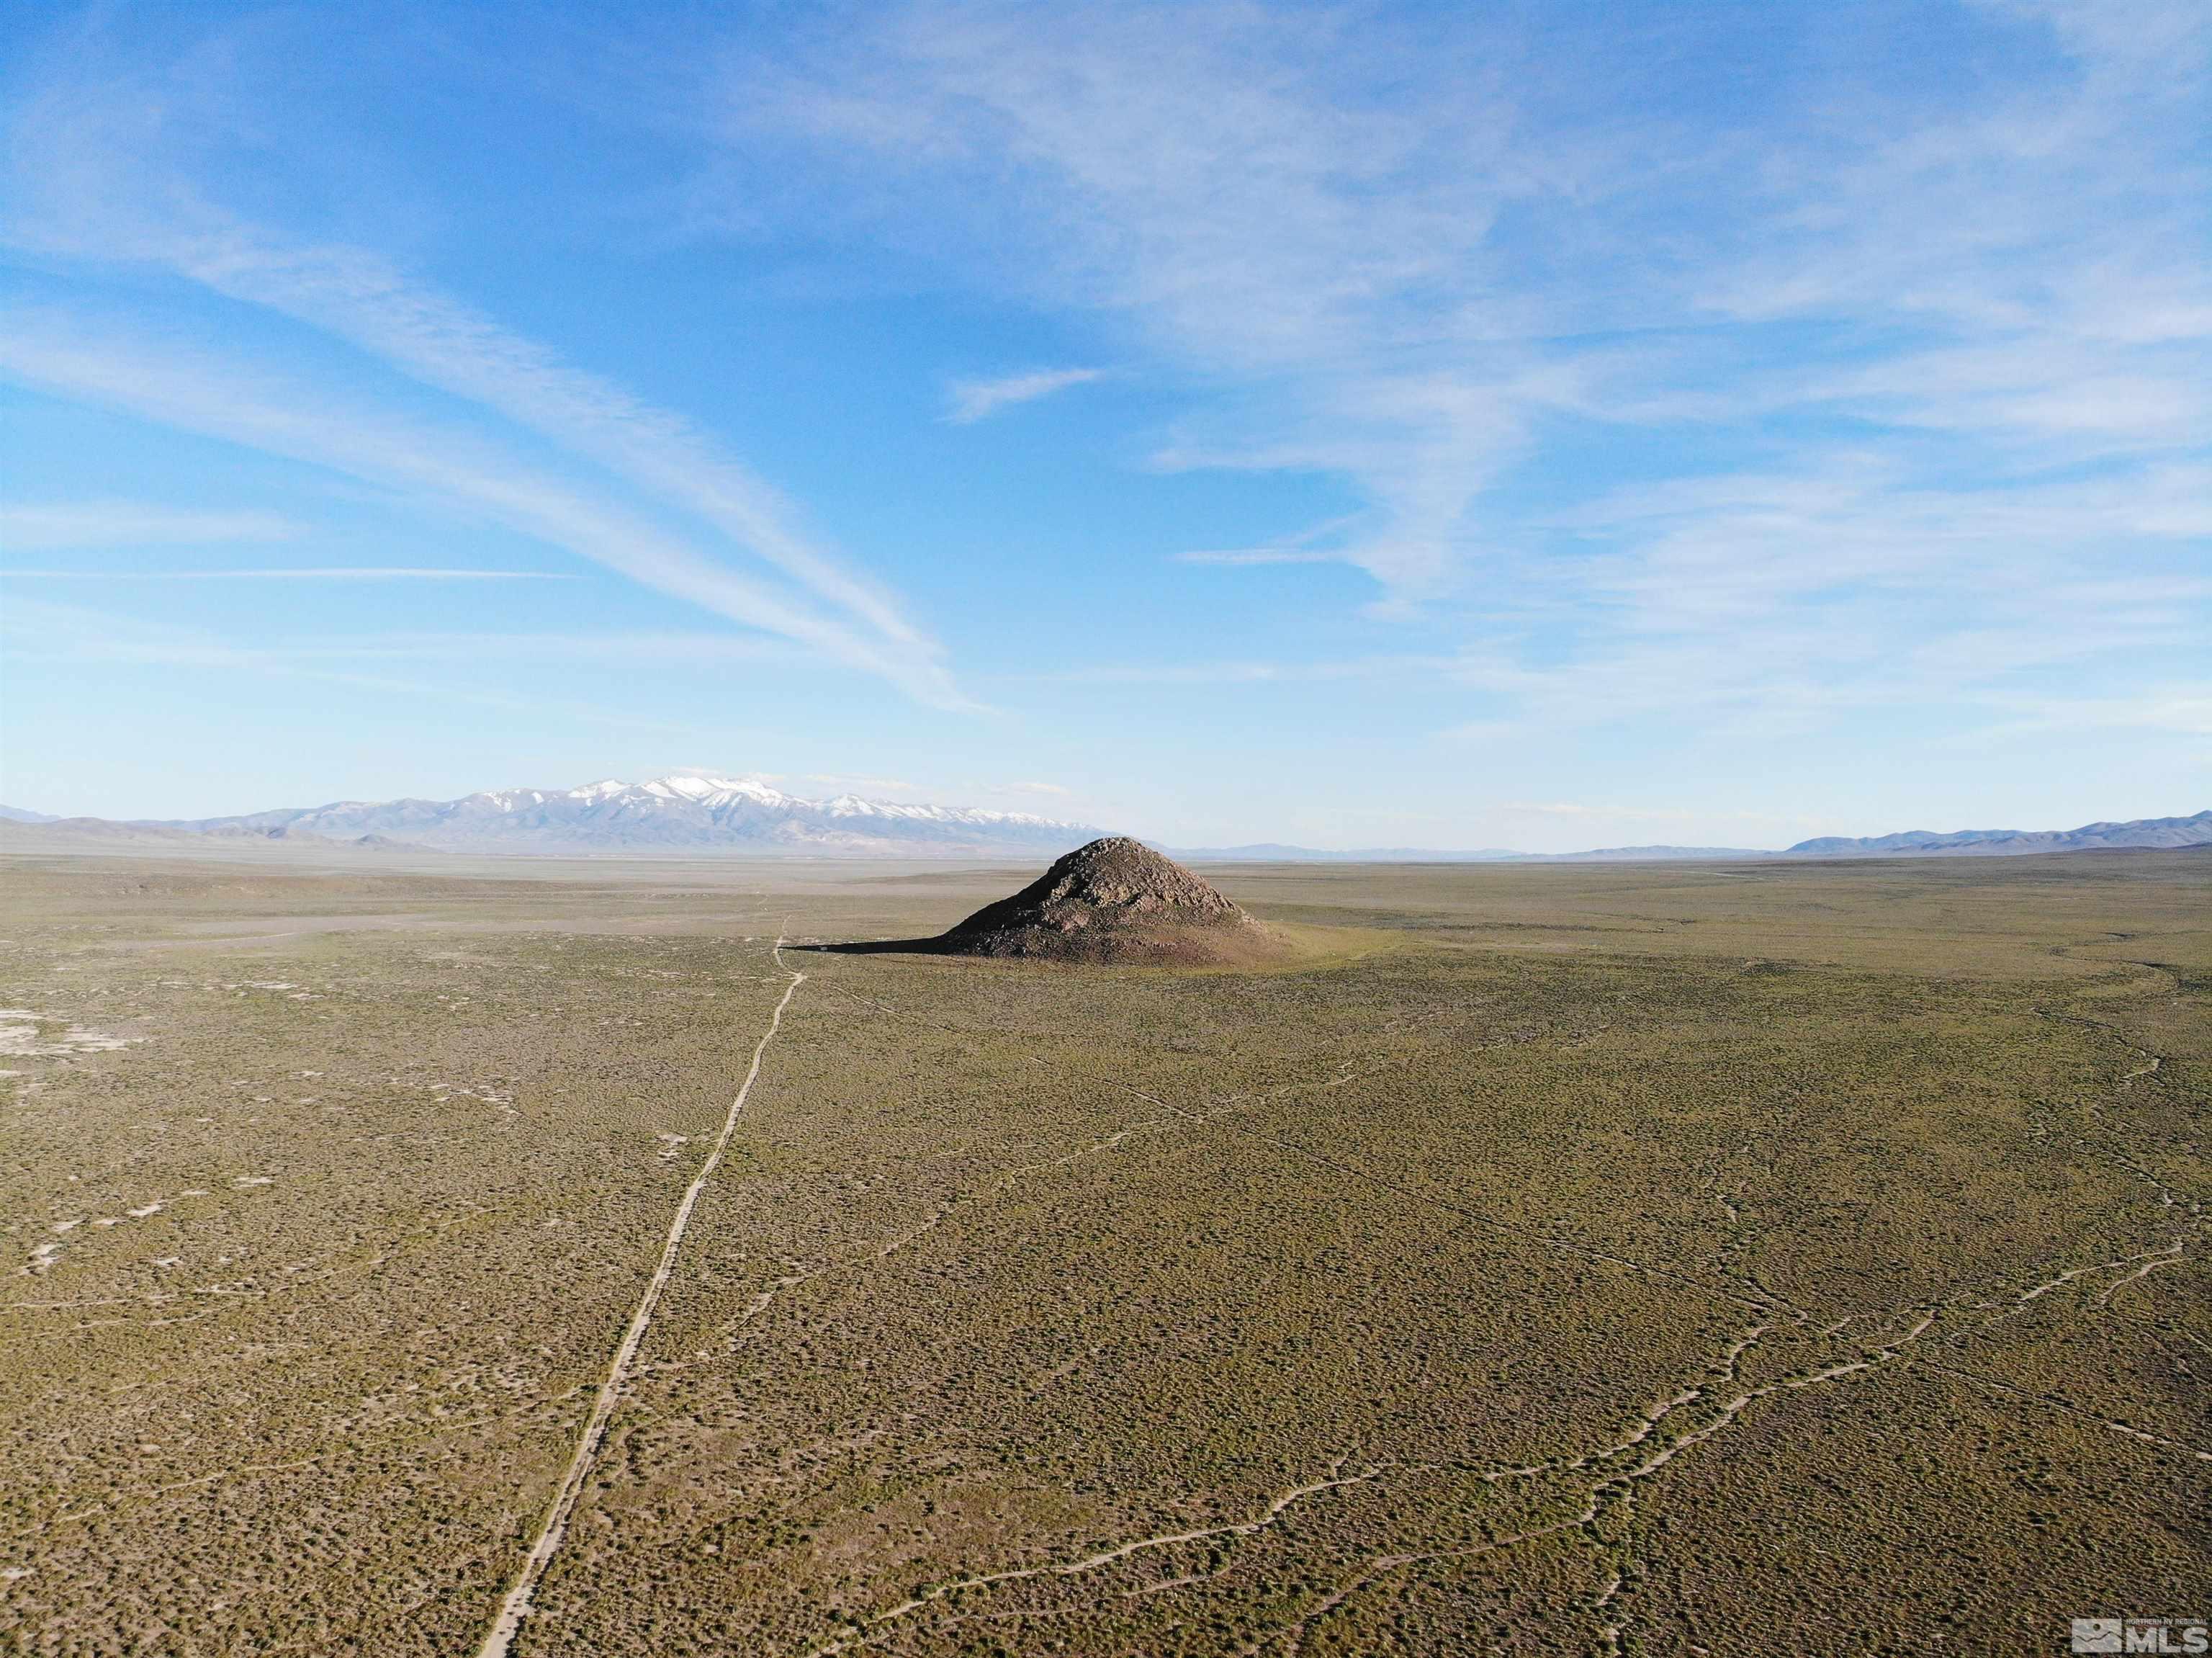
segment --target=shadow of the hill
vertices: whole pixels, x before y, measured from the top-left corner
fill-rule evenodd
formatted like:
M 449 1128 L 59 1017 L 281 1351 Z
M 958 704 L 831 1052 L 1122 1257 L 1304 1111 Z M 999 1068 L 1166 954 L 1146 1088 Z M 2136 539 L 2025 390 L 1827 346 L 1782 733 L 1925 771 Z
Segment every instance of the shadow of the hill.
M 866 941 L 832 943 L 790 944 L 783 947 L 787 950 L 828 954 L 945 954 L 960 953 L 940 936 L 914 939 Z

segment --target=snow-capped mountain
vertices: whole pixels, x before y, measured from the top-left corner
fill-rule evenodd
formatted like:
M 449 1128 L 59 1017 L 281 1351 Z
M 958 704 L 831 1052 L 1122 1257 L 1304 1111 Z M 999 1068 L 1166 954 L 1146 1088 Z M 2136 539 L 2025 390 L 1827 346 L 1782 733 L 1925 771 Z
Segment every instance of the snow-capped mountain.
M 149 826 L 201 833 L 308 835 L 351 842 L 365 836 L 452 850 L 563 852 L 719 850 L 824 855 L 962 856 L 1063 852 L 1098 835 L 1097 827 L 1025 814 L 878 801 L 848 794 L 818 802 L 787 794 L 761 779 L 684 772 L 633 783 L 610 779 L 565 789 L 512 789 L 484 791 L 449 801 L 354 802 Z

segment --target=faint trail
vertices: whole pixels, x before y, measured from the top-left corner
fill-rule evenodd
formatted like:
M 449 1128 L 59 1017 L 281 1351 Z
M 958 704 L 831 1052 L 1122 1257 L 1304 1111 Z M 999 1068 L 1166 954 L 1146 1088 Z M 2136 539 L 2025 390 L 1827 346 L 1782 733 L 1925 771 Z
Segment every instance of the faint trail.
M 1341 1472 L 1347 1457 L 1332 1462 L 1326 1477 L 1279 1492 L 1250 1519 L 1138 1538 L 1070 1560 L 1018 1568 L 938 1583 L 870 1618 L 848 1634 L 808 1650 L 804 1658 L 828 1658 L 886 1638 L 876 1631 L 959 1592 L 1041 1577 L 1068 1577 L 1097 1570 L 1143 1551 L 1227 1536 L 1249 1536 L 1271 1527 L 1291 1506 L 1317 1494 L 1400 1476 L 1465 1472 L 1487 1484 L 1553 1473 L 1586 1471 L 1646 1442 L 1673 1412 L 1702 1398 L 1711 1386 L 1734 1379 L 1742 1356 L 1773 1327 L 1760 1324 L 1741 1332 L 1705 1369 L 1700 1381 L 1646 1409 L 1637 1429 L 1601 1449 L 1539 1465 L 1478 1471 L 1451 1464 L 1377 1460 L 1349 1475 Z M 1730 1426 L 1747 1406 L 1778 1394 L 1814 1387 L 1893 1362 L 1935 1323 L 1931 1314 L 1903 1335 L 1863 1349 L 1861 1359 L 1750 1388 L 1723 1401 L 1713 1419 L 1677 1436 L 1633 1467 L 1599 1478 L 1584 1490 L 1583 1509 L 1569 1518 L 1469 1547 L 1377 1556 L 1288 1630 L 1267 1632 L 1243 1652 L 1250 1655 L 1275 1642 L 1287 1642 L 1286 1653 L 1296 1654 L 1308 1630 L 1366 1585 L 1407 1565 L 1492 1553 L 1588 1526 L 1611 1494 L 1626 1492 L 1680 1454 Z M 1142 1594 L 1158 1593 L 1218 1576 L 1218 1571 L 1146 1586 Z M 972 1622 L 988 1614 L 971 1614 L 951 1621 Z M 1027 1618 L 1059 1615 L 1050 1611 L 1022 1614 Z
M 1603 1585 L 1593 1604 L 1592 1611 L 1600 1620 L 1598 1636 L 1605 1658 L 1620 1658 L 1623 1626 L 1613 1605 L 1623 1584 L 1622 1574 L 1616 1569 Z
M 2160 1248 L 2069 1269 L 2018 1294 L 2009 1303 L 1978 1302 L 1978 1310 L 1993 1310 L 1993 1314 L 1978 1326 L 1985 1331 L 2021 1313 L 2043 1295 L 2086 1277 L 2125 1267 L 2135 1268 L 2111 1284 L 2096 1299 L 2095 1305 L 2109 1307 L 2112 1294 L 2125 1284 L 2139 1281 L 2158 1267 L 2173 1264 L 2181 1259 L 2185 1238 L 2177 1237 Z
M 1310 1162 L 1372 1185 L 1377 1188 L 1459 1218 L 1498 1236 L 1614 1266 L 1652 1279 L 1679 1284 L 1756 1312 L 1771 1312 L 1778 1308 L 1801 1319 L 1807 1315 L 1791 1303 L 1772 1295 L 1748 1296 L 1672 1269 L 1647 1264 L 1544 1232 L 1530 1232 L 1506 1225 L 1480 1212 L 1376 1173 L 1357 1164 L 1316 1152 L 1288 1138 L 1224 1121 L 1220 1125 L 1240 1137 L 1279 1148 Z M 1212 1125 L 1218 1116 L 1209 1116 L 1201 1120 Z
M 2069 1137 L 2084 1150 L 2107 1160 L 2158 1192 L 2162 1205 L 2182 1210 L 2197 1222 L 2205 1218 L 2206 1199 L 2172 1186 L 2118 1145 L 2101 1143 L 2077 1132 Z M 2110 1038 L 2144 1062 L 2126 1072 L 2112 1089 L 2115 1098 L 2124 1094 L 2143 1078 L 2158 1075 L 2166 1057 L 2131 1039 L 2120 1027 L 2100 1020 L 2039 1007 L 2032 1009 L 2035 1015 L 2056 1022 L 2078 1026 Z M 2150 962 L 2130 962 L 2171 978 L 2166 971 Z M 2089 1105 L 2086 1109 L 2093 1118 L 2105 1115 L 2099 1106 Z M 2056 1116 L 2056 1108 L 2043 1101 L 2042 1109 Z M 2038 1130 L 2039 1134 L 2050 1132 L 2047 1127 Z
M 784 1292 L 848 1268 L 882 1262 L 936 1228 L 951 1211 L 948 1204 L 905 1232 L 851 1255 L 805 1270 L 786 1273 L 752 1296 L 739 1310 L 738 1315 L 714 1332 L 717 1345 L 697 1349 L 687 1356 L 643 1368 L 643 1374 L 660 1375 L 689 1369 L 735 1350 L 742 1332 L 772 1307 Z
M 533 1399 L 508 1410 L 491 1411 L 429 1423 L 409 1423 L 380 1438 L 358 1434 L 341 1444 L 288 1462 L 228 1466 L 201 1475 L 140 1489 L 117 1490 L 82 1509 L 60 1514 L 54 1524 L 76 1523 L 101 1513 L 111 1514 L 172 1494 L 246 1476 L 301 1471 L 346 1457 L 404 1449 L 467 1430 L 504 1423 L 564 1403 L 583 1389 L 574 1388 L 550 1399 Z
M 1815 1387 L 1848 1375 L 1868 1371 L 1899 1358 L 1900 1350 L 1918 1338 L 1935 1321 L 1931 1314 L 1923 1317 L 1910 1332 L 1880 1347 L 1872 1349 L 1862 1359 L 1834 1365 L 1800 1376 L 1785 1378 L 1745 1392 L 1724 1402 L 1713 1421 L 1689 1430 L 1607 1484 L 1621 1484 L 1649 1477 L 1680 1455 L 1733 1424 L 1745 1408 L 1756 1402 L 1779 1393 Z
M 1045 1576 L 1070 1576 L 1090 1571 L 1142 1551 L 1229 1535 L 1249 1535 L 1273 1525 L 1284 1511 L 1305 1497 L 1327 1490 L 1367 1482 L 1389 1470 L 1379 1464 L 1348 1477 L 1337 1474 L 1280 1492 L 1255 1518 L 1175 1533 L 1150 1535 L 1119 1544 L 1075 1560 L 1006 1570 L 938 1584 L 867 1619 L 862 1631 L 811 1649 L 806 1658 L 822 1658 L 873 1642 L 866 1630 L 903 1618 L 957 1592 Z M 1171 1583 L 1152 1586 L 1148 1592 L 1176 1586 Z
M 1802 1320 L 1806 1314 L 1786 1300 L 1763 1290 L 1756 1300 L 1670 1268 L 1651 1265 L 1548 1234 L 1524 1232 L 1472 1210 L 1347 1161 L 1317 1152 L 1295 1141 L 1228 1119 L 1236 1106 L 1203 1113 L 1193 1112 L 1108 1076 L 1038 1059 L 1066 1076 L 1132 1094 L 1183 1119 L 1215 1127 L 1252 1143 L 1271 1146 L 1481 1228 L 1496 1235 L 1603 1263 L 1652 1278 L 1677 1283 L 1759 1312 L 1784 1310 Z M 1358 1079 L 1346 1069 L 1357 1060 L 1340 1061 L 1339 1076 L 1259 1095 L 1267 1100 L 1304 1089 L 1334 1088 Z
M 1529 1233 L 1504 1224 L 1486 1215 L 1381 1174 L 1353 1162 L 1317 1152 L 1291 1139 L 1229 1119 L 1243 1107 L 1230 1104 L 1209 1112 L 1193 1112 L 1106 1076 L 1037 1059 L 1064 1075 L 1133 1095 L 1182 1118 L 1213 1127 L 1255 1143 L 1267 1145 L 1478 1226 L 1497 1235 L 1620 1268 L 1654 1279 L 1674 1283 L 1756 1311 L 1784 1310 L 1802 1320 L 1807 1315 L 1793 1304 L 1756 1284 L 1757 1297 L 1747 1296 L 1670 1268 L 1652 1265 L 1547 1233 Z M 1340 1062 L 1337 1076 L 1266 1092 L 1255 1098 L 1271 1100 L 1299 1092 L 1341 1087 L 1372 1073 L 1353 1074 L 1358 1058 Z
M 1903 1357 L 1902 1350 L 1919 1338 L 1936 1321 L 1931 1313 L 1905 1334 L 1863 1350 L 1862 1358 L 1746 1390 L 1722 1403 L 1714 1418 L 1677 1436 L 1630 1469 L 1606 1476 L 1584 1490 L 1582 1509 L 1566 1518 L 1468 1546 L 1376 1555 L 1289 1626 L 1264 1634 L 1238 1655 L 1245 1658 L 1279 1642 L 1285 1658 L 1296 1658 L 1311 1630 L 1341 1607 L 1353 1594 L 1406 1568 L 1441 1560 L 1462 1560 L 1495 1554 L 1592 1526 L 1609 1500 L 1624 1497 L 1675 1458 L 1727 1429 L 1752 1404 L 1782 1393 L 1809 1388 L 1878 1368 Z M 1641 1428 L 1611 1447 L 1548 1466 L 1561 1471 L 1587 1470 L 1650 1439 L 1653 1430 L 1676 1411 L 1695 1401 L 1712 1381 L 1732 1378 L 1742 1355 L 1771 1328 L 1762 1326 L 1746 1331 L 1705 1372 L 1705 1383 L 1692 1386 L 1646 1410 Z M 1617 1642 L 1620 1631 L 1614 1624 L 1603 1638 Z M 1606 1590 L 1603 1606 L 1619 1586 Z
M 1922 1356 L 1912 1361 L 1921 1367 L 1985 1389 L 2039 1404 L 2064 1413 L 2075 1416 L 2144 1443 L 2182 1454 L 2201 1462 L 2212 1463 L 2212 1452 L 2133 1427 L 2057 1398 L 2017 1387 Z
M 2122 1080 L 2118 1086 L 2120 1091 L 2124 1091 L 2142 1077 L 2156 1073 L 2163 1064 L 2163 1055 L 2138 1048 L 2136 1051 L 2148 1053 L 2147 1063 L 2129 1072 Z
M 1645 1409 L 1639 1426 L 1622 1439 L 1607 1447 L 1572 1458 L 1560 1466 L 1566 1469 L 1583 1470 L 1607 1461 L 1649 1441 L 1674 1412 L 1703 1399 L 1714 1384 L 1735 1380 L 1742 1355 L 1772 1330 L 1771 1325 L 1761 1324 L 1750 1328 L 1736 1338 L 1721 1356 L 1709 1364 L 1700 1378 L 1665 1400 L 1657 1401 Z
M 2109 1308 L 2116 1292 L 2128 1284 L 2142 1281 L 2152 1271 L 2162 1266 L 2178 1264 L 2182 1259 L 2184 1240 L 2175 1239 L 2166 1250 L 2144 1258 L 2142 1264 L 2132 1271 L 2109 1285 L 2097 1298 L 2097 1305 Z
M 988 1187 L 956 1193 L 919 1223 L 886 1240 L 820 1265 L 781 1277 L 750 1300 L 735 1318 L 714 1332 L 720 1347 L 699 1348 L 686 1357 L 645 1368 L 650 1375 L 681 1370 L 716 1360 L 724 1352 L 735 1350 L 737 1333 L 769 1310 L 784 1291 L 838 1271 L 879 1264 L 934 1230 L 959 1209 L 984 1193 L 1001 1192 L 1022 1177 L 1051 1168 L 1066 1166 L 1102 1151 L 1112 1149 L 1135 1134 L 1166 1125 L 1170 1119 L 1145 1119 L 1050 1159 L 1000 1170 Z M 1191 1115 L 1170 1106 L 1165 1108 L 1183 1118 Z
M 1226 1106 L 1211 1112 L 1194 1112 L 1109 1076 L 1032 1055 L 1031 1062 L 1074 1079 L 1132 1095 L 1185 1120 L 1221 1128 L 1241 1138 L 1273 1147 L 1477 1225 L 1498 1235 L 1601 1263 L 1651 1278 L 1676 1283 L 1755 1311 L 1783 1310 L 1802 1319 L 1802 1309 L 1761 1288 L 1754 1297 L 1745 1295 L 1672 1269 L 1648 1265 L 1552 1234 L 1524 1233 L 1480 1213 L 1345 1161 L 1331 1157 L 1284 1137 L 1226 1119 L 1238 1107 Z M 1358 1062 L 1356 1058 L 1340 1062 L 1337 1076 L 1267 1092 L 1258 1097 L 1270 1099 L 1309 1089 L 1337 1088 L 1360 1079 L 1349 1069 Z M 859 1004 L 872 1006 L 902 1021 L 965 1035 L 963 1027 L 921 1018 L 832 985 L 832 990 Z M 1025 1173 L 1070 1160 L 1064 1158 L 1034 1166 Z
M 1205 1115 L 1171 1103 L 1155 1095 L 1111 1078 L 1075 1070 L 1032 1054 L 1032 1063 L 1131 1095 L 1185 1119 L 1200 1122 L 1209 1120 Z
M 757 1079 L 767 1047 L 779 1032 L 782 1017 L 807 974 L 782 966 L 781 953 L 785 936 L 780 932 L 771 949 L 772 960 L 789 975 L 789 982 L 752 1054 L 749 1067 L 713 1148 L 686 1190 L 669 1229 L 658 1265 L 636 1307 L 597 1396 L 592 1414 L 565 1476 L 516 1582 L 506 1596 L 496 1620 L 480 1649 L 478 1658 L 506 1658 L 511 1642 L 531 1609 L 532 1594 L 560 1545 L 637 1352 L 671 1274 L 699 1197 L 721 1161 L 752 1087 Z
M 2039 1008 L 2033 1010 L 2041 1016 L 2057 1022 L 2075 1024 L 2106 1035 L 2146 1062 L 2126 1073 L 2116 1086 L 2115 1092 L 2125 1093 L 2140 1078 L 2155 1074 L 2161 1069 L 2165 1056 L 2136 1042 L 2119 1026 L 2085 1016 Z
M 1523 1232 L 1422 1188 L 1232 1119 L 1245 1105 L 1353 1082 L 1357 1059 L 1340 1061 L 1335 1076 L 1189 1109 L 1109 1076 L 1035 1055 L 1031 1061 L 1079 1081 L 1125 1094 L 1194 1125 L 1214 1126 L 1499 1235 L 1721 1297 L 1765 1317 L 1736 1336 L 1700 1376 L 1649 1404 L 1613 1443 L 1526 1467 L 1484 1471 L 1454 1464 L 1374 1460 L 1346 1475 L 1346 1456 L 1327 1466 L 1327 1477 L 1278 1494 L 1245 1520 L 1135 1539 L 1090 1554 L 922 1586 L 897 1605 L 848 1623 L 846 1631 L 805 1655 L 824 1658 L 897 1640 L 900 1624 L 923 1613 L 932 1625 L 1055 1619 L 1092 1610 L 1111 1600 L 1163 1594 L 1210 1582 L 1231 1568 L 1176 1576 L 1075 1605 L 945 1614 L 945 1598 L 1017 1582 L 1060 1580 L 1113 1565 L 1136 1553 L 1265 1531 L 1292 1504 L 1324 1492 L 1408 1476 L 1464 1473 L 1484 1482 L 1581 1475 L 1561 1494 L 1574 1513 L 1469 1545 L 1375 1554 L 1287 1626 L 1263 1632 L 1240 1650 L 1239 1658 L 1273 1648 L 1296 1658 L 1316 1628 L 1361 1591 L 1428 1564 L 1491 1556 L 1583 1530 L 1602 1545 L 1595 1522 L 1680 1460 L 1729 1432 L 1767 1402 L 1849 1382 L 1883 1370 L 1919 1366 L 2021 1401 L 2071 1414 L 2147 1445 L 2212 1463 L 2211 1451 L 1923 1356 L 1923 1344 L 1942 1310 L 1925 1303 L 1893 1310 L 1890 1329 L 1869 1331 L 1801 1369 L 1755 1385 L 1738 1375 L 1744 1355 L 1767 1336 L 1792 1325 L 1809 1333 L 1814 1317 L 1753 1281 L 1757 1301 L 1686 1272 L 1632 1259 L 1571 1237 Z M 2000 1292 L 2005 1300 L 1977 1303 L 1982 1329 L 2083 1280 L 2110 1277 L 2094 1301 L 2109 1308 L 2116 1292 L 2183 1259 L 2186 1234 L 2153 1249 L 2057 1271 L 2047 1280 Z M 1624 1645 L 1623 1570 L 1617 1558 L 1592 1601 L 1601 1649 L 1616 1655 Z M 2161 1072 L 2162 1057 L 2101 1021 L 2038 1009 L 2035 1012 L 2114 1037 L 2130 1051 L 2132 1064 L 2112 1086 L 2121 1094 Z M 2122 1152 L 2081 1139 L 2081 1146 L 2122 1165 L 2202 1226 L 2204 1204 L 2176 1192 Z M 1094 1145 L 1015 1173 L 1054 1167 L 1168 1122 L 1158 1118 L 1137 1124 Z M 1705 1182 L 1735 1234 L 1745 1218 L 1732 1195 L 1720 1191 L 1720 1167 Z M 1820 1328 L 1816 1338 L 1825 1344 L 1862 1320 L 1855 1314 Z M 900 1020 L 915 1018 L 879 1002 L 872 1006 Z

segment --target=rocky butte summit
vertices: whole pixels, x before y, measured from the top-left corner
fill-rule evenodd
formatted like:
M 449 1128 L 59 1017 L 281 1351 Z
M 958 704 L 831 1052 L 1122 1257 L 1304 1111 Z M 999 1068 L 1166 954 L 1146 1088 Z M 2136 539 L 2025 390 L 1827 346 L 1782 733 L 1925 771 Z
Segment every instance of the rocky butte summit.
M 1103 964 L 1233 965 L 1262 962 L 1285 954 L 1284 942 L 1192 872 L 1132 838 L 1115 836 L 1095 840 L 1060 858 L 1033 884 L 974 913 L 932 943 L 939 953 Z

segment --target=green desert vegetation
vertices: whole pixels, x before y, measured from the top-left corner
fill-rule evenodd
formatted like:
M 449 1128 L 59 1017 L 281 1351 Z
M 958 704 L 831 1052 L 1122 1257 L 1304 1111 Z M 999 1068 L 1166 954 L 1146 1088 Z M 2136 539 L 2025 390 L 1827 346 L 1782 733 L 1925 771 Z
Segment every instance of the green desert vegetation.
M 629 1364 L 512 1652 L 956 1655 L 2018 1653 L 2053 1648 L 2072 1615 L 2197 1611 L 2212 1571 L 2212 1298 L 2204 1263 L 2212 862 L 2189 852 L 1836 866 L 1235 867 L 1205 873 L 1304 951 L 1265 971 L 1184 971 L 773 948 L 933 933 L 1035 873 L 750 863 L 514 866 L 452 860 L 368 874 L 261 863 L 18 856 L 7 869 L 0 1077 L 0 1647 L 41 1654 L 466 1653 L 480 1649 L 545 1521 L 636 1308 L 779 1002 L 789 1001 Z

